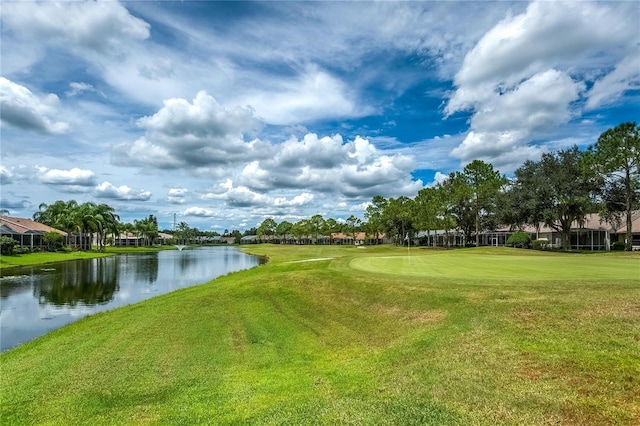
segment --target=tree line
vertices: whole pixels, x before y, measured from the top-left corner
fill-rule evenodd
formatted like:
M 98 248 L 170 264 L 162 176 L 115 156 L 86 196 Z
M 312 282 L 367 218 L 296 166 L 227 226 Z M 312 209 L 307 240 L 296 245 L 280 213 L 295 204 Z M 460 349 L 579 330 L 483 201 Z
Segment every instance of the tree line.
M 427 239 L 434 230 L 444 231 L 448 243 L 451 231 L 462 233 L 466 242 L 479 246 L 481 232 L 507 226 L 512 230 L 521 230 L 528 225 L 538 228 L 544 224 L 560 234 L 562 248 L 571 249 L 571 227 L 574 222 L 582 222 L 588 213 L 597 213 L 615 229 L 620 229 L 626 223 L 625 249 L 631 250 L 632 238 L 631 231 L 632 211 L 638 208 L 640 200 L 640 130 L 635 122 L 627 122 L 606 131 L 586 151 L 580 151 L 577 146 L 544 154 L 539 161 L 528 160 L 516 170 L 512 179 L 508 179 L 490 164 L 480 160 L 474 160 L 461 171 L 451 172 L 446 179 L 432 187 L 425 187 L 413 198 L 402 196 L 395 198 L 374 197 L 366 210 L 364 222 L 352 216 L 342 224 L 333 219 L 324 220 L 320 214 L 293 224 L 284 220 L 279 225 L 271 218 L 265 220 L 257 229 L 258 236 L 285 236 L 290 234 L 296 237 L 326 235 L 336 232 L 343 232 L 354 235 L 360 230 L 376 241 L 383 234 L 391 236 L 397 244 L 412 239 L 418 231 L 426 231 Z
M 150 246 L 157 243 L 160 231 L 171 235 L 173 237 L 166 242 L 173 244 L 191 244 L 202 240 L 202 237 L 209 237 L 218 236 L 218 232 L 210 231 L 202 231 L 183 222 L 178 223 L 174 230 L 159 230 L 157 218 L 151 214 L 142 219 L 137 219 L 132 222 L 121 222 L 119 217 L 114 208 L 106 204 L 99 204 L 88 202 L 80 204 L 74 200 L 67 201 L 58 200 L 51 204 L 43 203 L 39 205 L 39 211 L 33 215 L 33 219 L 38 222 L 69 233 L 68 245 L 80 250 L 92 250 L 92 242 L 96 242 L 98 250 L 103 251 L 108 244 L 113 244 L 115 239 L 125 235 L 131 235 L 137 238 L 140 246 Z M 44 237 L 45 241 L 49 246 L 60 248 L 63 243 L 61 235 L 56 233 L 47 233 Z

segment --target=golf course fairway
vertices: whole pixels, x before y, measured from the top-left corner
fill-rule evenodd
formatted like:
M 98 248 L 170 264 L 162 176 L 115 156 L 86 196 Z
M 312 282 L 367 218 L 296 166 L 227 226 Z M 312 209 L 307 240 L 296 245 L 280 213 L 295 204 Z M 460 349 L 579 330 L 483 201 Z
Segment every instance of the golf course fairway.
M 550 253 L 552 254 L 538 256 L 489 253 L 483 254 L 473 254 L 468 250 L 449 251 L 427 256 L 417 253 L 399 256 L 366 256 L 353 259 L 349 265 L 353 268 L 368 272 L 428 277 L 468 279 L 519 280 L 531 281 L 552 280 L 624 279 L 640 281 L 640 267 L 637 262 L 626 258 L 618 258 L 595 256 L 585 260 L 585 255 Z
M 12 425 L 359 425 L 640 425 L 640 253 L 565 254 L 501 248 L 438 250 L 384 246 L 287 246 L 260 244 L 245 247 L 246 251 L 268 257 L 269 263 L 118 309 L 90 316 L 0 354 L 0 425 Z

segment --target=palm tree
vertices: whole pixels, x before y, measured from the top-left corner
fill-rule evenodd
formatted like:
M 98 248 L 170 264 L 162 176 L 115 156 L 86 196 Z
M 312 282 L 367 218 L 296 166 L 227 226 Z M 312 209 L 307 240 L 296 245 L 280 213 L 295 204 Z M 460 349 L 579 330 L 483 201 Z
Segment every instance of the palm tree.
M 102 233 L 102 223 L 97 214 L 97 205 L 92 202 L 87 202 L 79 206 L 76 210 L 74 216 L 74 222 L 80 233 L 81 243 L 81 249 L 87 250 L 91 250 L 91 243 L 93 239 L 93 233 Z M 86 240 L 86 234 L 89 238 L 88 244 Z
M 95 207 L 94 212 L 95 218 L 100 224 L 98 232 L 98 247 L 101 251 L 105 251 L 106 236 L 110 233 L 114 234 L 118 233 L 119 217 L 113 208 L 106 204 L 100 204 Z
M 71 235 L 77 228 L 74 219 L 75 213 L 78 208 L 78 204 L 74 199 L 67 202 L 60 200 L 58 200 L 52 204 L 41 203 L 39 206 L 39 211 L 33 215 L 34 220 L 38 222 L 64 231 L 68 233 L 67 244 L 72 244 Z

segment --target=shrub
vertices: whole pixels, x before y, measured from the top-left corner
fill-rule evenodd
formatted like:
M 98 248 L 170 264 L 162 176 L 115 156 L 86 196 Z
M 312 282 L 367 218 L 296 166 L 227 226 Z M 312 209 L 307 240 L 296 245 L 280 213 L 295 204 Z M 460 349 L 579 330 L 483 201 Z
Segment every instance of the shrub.
M 54 232 L 46 232 L 43 236 L 43 241 L 48 245 L 49 249 L 57 251 L 62 249 L 64 241 L 64 237 L 60 233 Z
M 5 236 L 1 236 L 0 239 L 0 254 L 3 255 L 11 255 L 15 254 L 15 250 L 17 242 L 11 237 Z
M 29 247 L 25 247 L 15 246 L 13 255 L 14 254 L 19 255 L 32 253 Z
M 525 232 L 516 232 L 509 237 L 507 241 L 507 245 L 510 246 L 520 248 L 529 248 L 531 242 L 531 238 L 529 234 Z
M 626 247 L 624 242 L 620 241 L 615 241 L 617 242 L 613 242 L 611 246 L 611 250 L 618 251 L 624 251 Z
M 545 250 L 549 244 L 548 240 L 544 239 L 536 239 L 531 242 L 531 245 L 532 249 L 537 250 Z

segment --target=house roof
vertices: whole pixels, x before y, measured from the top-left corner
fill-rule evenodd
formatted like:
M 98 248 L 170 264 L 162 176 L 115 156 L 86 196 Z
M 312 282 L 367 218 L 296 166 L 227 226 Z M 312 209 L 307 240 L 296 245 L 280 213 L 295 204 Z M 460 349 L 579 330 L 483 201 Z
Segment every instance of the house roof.
M 47 232 L 56 232 L 66 236 L 66 232 L 57 229 L 29 219 L 4 216 L 0 216 L 0 226 L 2 226 L 3 231 L 8 228 L 16 234 L 42 233 Z
M 631 232 L 635 234 L 636 233 L 640 233 L 640 210 L 637 210 L 632 212 L 632 223 Z M 625 234 L 627 229 L 626 222 L 626 215 L 622 220 L 622 226 L 617 231 L 618 234 Z
M 366 238 L 366 233 L 364 232 L 359 232 L 355 233 L 355 239 L 353 235 L 349 234 L 350 235 L 346 235 L 343 233 L 332 233 L 331 235 L 333 239 L 346 239 L 365 240 Z

